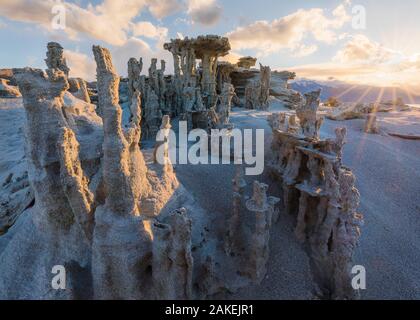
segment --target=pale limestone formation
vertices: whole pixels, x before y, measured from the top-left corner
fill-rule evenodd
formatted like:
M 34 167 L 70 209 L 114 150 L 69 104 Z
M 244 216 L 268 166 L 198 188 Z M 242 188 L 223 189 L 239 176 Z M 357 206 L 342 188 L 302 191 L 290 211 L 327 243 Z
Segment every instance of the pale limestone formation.
M 60 70 L 66 75 L 69 86 L 68 92 L 77 98 L 87 103 L 91 104 L 91 95 L 88 89 L 88 85 L 86 81 L 80 78 L 70 78 L 69 75 L 70 69 L 68 68 L 66 60 L 64 56 L 64 51 L 62 47 L 59 43 L 54 42 L 50 42 L 47 46 L 47 57 L 45 60 L 48 68 L 52 70 L 56 69 Z
M 168 43 L 164 44 L 164 48 L 173 54 L 174 62 L 174 80 L 172 84 L 175 88 L 175 92 L 179 96 L 177 108 L 183 113 L 182 107 L 185 103 L 182 99 L 183 91 L 185 87 L 194 87 L 198 84 L 196 63 L 196 59 L 201 59 L 201 78 L 200 85 L 204 104 L 207 109 L 214 107 L 217 101 L 216 83 L 217 63 L 218 57 L 227 55 L 230 49 L 230 45 L 227 38 L 211 35 L 201 36 L 195 38 L 175 39 Z
M 154 163 L 158 163 L 158 157 L 157 153 L 159 149 L 162 145 L 164 150 L 163 155 L 164 159 L 162 159 L 165 164 L 170 162 L 169 161 L 169 149 L 168 142 L 170 131 L 172 127 L 170 123 L 170 119 L 169 115 L 164 115 L 162 119 L 162 123 L 160 127 L 160 131 L 162 134 L 160 141 L 156 141 L 154 149 L 153 158 Z
M 116 73 L 109 50 L 95 45 L 93 51 L 97 67 L 97 83 L 99 110 L 93 105 L 78 99 L 68 92 L 70 79 L 58 67 L 46 70 L 18 69 L 14 72 L 21 91 L 26 112 L 26 157 L 28 161 L 28 177 L 9 176 L 4 183 L 5 188 L 19 188 L 19 193 L 27 193 L 27 197 L 19 196 L 21 203 L 8 199 L 8 209 L 21 213 L 13 229 L 6 230 L 17 219 L 12 214 L 0 221 L 6 235 L 0 238 L 0 298 L 111 299 L 181 299 L 204 298 L 227 291 L 232 291 L 251 282 L 260 282 L 264 276 L 268 257 L 269 230 L 277 215 L 275 205 L 279 200 L 266 195 L 267 185 L 255 182 L 253 195 L 250 199 L 244 193 L 245 184 L 243 169 L 239 171 L 234 187 L 236 204 L 230 219 L 221 222 L 221 226 L 229 225 L 226 239 L 219 239 L 213 222 L 177 180 L 170 162 L 156 163 L 156 152 L 144 155 L 139 146 L 142 130 L 149 136 L 159 128 L 163 131 L 164 157 L 169 158 L 168 142 L 171 125 L 169 114 L 162 117 L 159 99 L 163 87 L 165 64 L 157 71 L 153 61 L 149 79 L 139 77 L 140 69 L 137 61 L 130 61 L 130 99 L 124 112 L 130 112 L 123 127 L 119 93 L 120 78 Z M 189 85 L 182 87 L 185 96 L 182 100 L 194 126 L 207 128 L 225 128 L 228 124 L 234 87 L 225 81 L 217 104 L 210 108 L 206 106 L 200 86 L 194 84 L 191 76 Z M 66 267 L 68 290 L 51 290 L 51 268 L 58 263 Z M 142 88 L 146 88 L 146 103 L 142 106 Z
M 144 89 L 144 87 L 141 78 L 141 74 L 143 66 L 143 62 L 141 57 L 138 61 L 136 58 L 130 58 L 128 62 L 128 91 L 129 99 L 130 101 L 132 96 L 133 96 L 135 91 L 137 91 L 141 93 L 141 94 L 145 94 Z
M 267 66 L 260 65 L 259 79 L 257 81 L 256 79 L 249 81 L 245 88 L 244 95 L 245 104 L 245 108 L 250 109 L 268 109 L 269 105 L 269 101 L 271 80 L 271 69 Z
M 130 100 L 136 91 L 141 93 L 141 99 L 145 113 L 143 127 L 155 127 L 156 121 L 160 122 L 161 118 L 158 113 L 168 114 L 170 115 L 174 113 L 172 109 L 172 99 L 171 94 L 167 88 L 167 85 L 164 73 L 166 68 L 166 64 L 164 60 L 161 60 L 161 69 L 157 69 L 157 59 L 153 57 L 148 72 L 149 76 L 148 77 L 141 75 L 143 65 L 142 58 L 138 61 L 134 58 L 130 58 L 128 62 L 128 95 Z M 149 130 L 145 130 L 145 139 L 154 136 L 154 129 L 149 136 Z M 148 124 L 150 120 L 152 123 Z
M 184 39 L 176 39 L 164 44 L 164 48 L 172 53 L 174 65 L 174 76 L 171 85 L 175 104 L 172 108 L 175 114 L 179 115 L 184 113 L 183 106 L 184 106 L 183 95 L 183 91 L 184 87 L 195 86 L 197 81 L 196 78 L 196 59 L 194 50 L 192 47 L 192 40 L 186 38 Z
M 172 102 L 176 106 L 172 108 L 172 114 L 179 115 L 188 122 L 188 129 L 200 128 L 208 130 L 212 128 L 223 128 L 228 122 L 228 117 L 232 100 L 235 95 L 232 87 L 227 88 L 223 93 L 225 82 L 230 83 L 230 72 L 234 70 L 234 66 L 228 63 L 217 63 L 218 57 L 226 55 L 230 49 L 230 45 L 228 39 L 217 36 L 208 35 L 194 38 L 177 39 L 165 44 L 164 48 L 172 53 L 174 58 L 174 69 L 175 73 L 170 85 L 167 87 L 165 96 L 167 101 Z M 201 67 L 197 69 L 196 59 L 201 59 Z M 216 93 L 220 92 L 220 96 Z
M 260 63 L 260 87 L 259 102 L 259 106 L 264 109 L 267 109 L 268 107 L 269 102 L 268 101 L 270 93 L 271 72 L 271 70 L 269 66 L 264 66 Z
M 246 86 L 245 91 L 245 108 L 248 109 L 258 109 L 259 107 L 260 100 L 259 100 L 261 89 L 259 82 L 255 81 L 252 82 Z
M 192 299 L 193 273 L 193 259 L 191 251 L 191 243 L 192 221 L 188 217 L 184 208 L 173 212 L 163 221 L 166 225 L 159 225 L 155 224 L 153 230 L 158 238 L 153 243 L 153 256 L 152 269 L 158 271 L 153 274 L 153 279 L 156 284 L 158 294 L 164 294 L 158 298 L 162 299 Z
M 56 69 L 60 70 L 64 73 L 67 78 L 68 76 L 70 71 L 67 65 L 66 60 L 64 57 L 63 52 L 64 51 L 62 46 L 58 43 L 54 42 L 49 42 L 47 46 L 47 57 L 45 60 L 46 64 L 49 69 Z
M 157 69 L 158 83 L 158 88 L 159 98 L 160 108 L 164 114 L 169 114 L 169 116 L 172 112 L 172 105 L 169 104 L 172 102 L 167 100 L 167 85 L 165 77 L 166 64 L 165 60 L 161 60 L 161 67 L 158 71 Z
M 258 59 L 250 56 L 245 56 L 247 57 L 243 57 L 239 58 L 239 60 L 237 64 L 238 67 L 246 69 L 251 69 L 249 68 L 254 67 Z
M 10 85 L 8 80 L 0 78 L 0 98 L 14 98 L 21 97 L 21 93 L 19 91 L 17 87 L 13 86 Z
M 236 170 L 235 178 L 233 180 L 233 210 L 226 226 L 224 245 L 225 254 L 234 257 L 240 261 L 238 268 L 239 273 L 247 276 L 255 283 L 260 283 L 266 275 L 266 269 L 269 256 L 269 248 L 270 230 L 272 226 L 278 219 L 278 211 L 277 204 L 281 200 L 275 197 L 267 196 L 268 185 L 254 181 L 253 186 L 252 197 L 248 198 L 245 194 L 246 183 L 244 179 L 244 172 L 243 167 L 238 166 Z M 245 223 L 246 219 L 250 219 L 251 225 Z
M 91 101 L 88 90 L 86 81 L 80 78 L 70 78 L 68 79 L 69 85 L 69 89 L 68 91 L 72 93 L 75 97 L 87 103 L 91 103 Z
M 201 59 L 202 72 L 201 77 L 201 86 L 202 92 L 206 97 L 207 95 L 205 104 L 208 108 L 214 106 L 217 100 L 216 85 L 216 80 L 217 62 L 218 58 L 227 55 L 231 49 L 229 41 L 227 38 L 214 35 L 208 35 L 206 36 L 200 36 L 193 40 L 193 46 L 196 58 Z
M 159 83 L 157 67 L 157 60 L 156 58 L 152 58 L 151 60 L 151 64 L 148 70 L 149 78 L 149 86 L 157 95 L 159 92 Z
M 341 121 L 355 119 L 364 119 L 366 114 L 375 114 L 379 112 L 404 111 L 406 111 L 410 109 L 409 105 L 405 105 L 402 101 L 397 99 L 396 101 L 385 102 L 365 103 L 342 103 L 334 108 L 323 108 L 327 111 L 326 116 L 329 119 L 337 121 Z
M 217 63 L 217 77 L 216 75 L 217 83 L 217 93 L 221 93 L 222 92 L 224 83 L 231 83 L 231 80 L 230 75 L 235 69 L 235 65 L 232 64 L 228 62 L 223 61 Z
M 244 207 L 243 201 L 246 184 L 244 177 L 244 168 L 241 166 L 237 166 L 234 179 L 232 180 L 233 188 L 233 208 L 231 216 L 228 221 L 225 237 L 225 244 L 224 248 L 227 255 L 234 255 L 239 253 L 239 240 L 238 232 L 240 232 L 241 220 L 241 212 L 243 211 Z
M 142 123 L 143 131 L 143 137 L 146 139 L 150 139 L 154 138 L 159 129 L 162 119 L 162 112 L 160 108 L 159 97 L 151 87 L 147 86 L 147 99 L 145 103 L 144 110 L 143 125 Z
M 159 231 L 154 228 L 156 214 L 163 211 L 173 211 L 175 203 L 168 205 L 169 198 L 176 192 L 182 192 L 170 166 L 165 166 L 161 173 L 149 171 L 139 147 L 141 111 L 140 94 L 136 91 L 130 108 L 132 120 L 124 131 L 121 125 L 122 110 L 118 104 L 118 77 L 113 66 L 109 52 L 102 47 L 94 47 L 94 53 L 97 64 L 98 88 L 103 108 L 103 120 L 96 115 L 94 109 L 66 105 L 66 99 L 77 99 L 66 96 L 69 85 L 65 74 L 58 69 L 48 69 L 47 73 L 33 69 L 15 69 L 14 73 L 23 96 L 27 119 L 27 157 L 29 161 L 29 181 L 35 197 L 35 205 L 29 203 L 26 209 L 31 211 L 17 227 L 25 229 L 11 235 L 8 245 L 8 250 L 1 252 L 0 297 L 97 298 L 154 299 L 164 297 L 172 299 L 192 298 L 191 220 L 186 216 L 185 210 L 178 211 L 162 220 L 172 230 L 166 244 L 152 239 L 159 239 Z M 50 290 L 51 267 L 61 262 L 70 271 L 74 263 L 77 268 L 68 274 L 68 284 L 73 289 L 64 291 Z M 168 283 L 173 289 L 164 288 L 155 275 L 164 274 L 172 280 Z M 152 255 L 156 247 L 169 247 L 169 255 Z M 94 276 L 92 281 L 82 284 L 81 277 L 85 271 Z M 8 187 L 18 182 L 11 177 L 5 182 Z M 150 202 L 154 203 L 154 212 L 147 211 Z M 96 135 L 98 128 L 102 131 L 101 137 Z M 163 263 L 155 264 L 154 259 Z
M 376 114 L 368 114 L 365 121 L 364 130 L 365 133 L 378 134 L 379 132 L 379 126 L 377 122 L 377 119 Z
M 304 103 L 304 98 L 301 93 L 292 89 L 288 81 L 295 79 L 296 75 L 294 72 L 284 71 L 279 72 L 275 70 L 272 74 L 271 81 L 270 95 L 276 98 L 281 102 L 282 102 L 285 107 L 292 109 L 297 109 L 300 105 Z
M 296 78 L 296 74 L 295 72 L 285 71 L 275 71 L 274 74 L 283 81 L 283 88 L 288 89 L 289 87 L 288 81 L 290 80 L 294 80 Z
M 35 198 L 33 190 L 30 186 L 28 176 L 28 172 L 26 171 L 20 172 L 10 173 L 2 183 L 2 192 L 0 196 L 0 235 L 7 232 L 8 229 L 15 223 L 17 219 L 23 212 L 34 204 L 34 200 Z
M 249 273 L 252 279 L 257 283 L 263 280 L 267 271 L 266 268 L 269 256 L 269 248 L 270 230 L 273 223 L 277 221 L 278 212 L 275 206 L 281 200 L 274 197 L 267 197 L 267 193 L 268 185 L 255 181 L 254 181 L 252 198 L 246 202 L 246 209 L 255 214 L 255 228 L 253 232 L 250 251 L 249 262 Z
M 228 124 L 231 110 L 232 99 L 235 93 L 233 85 L 229 83 L 224 83 L 223 89 L 221 93 L 220 99 L 220 103 L 217 108 L 218 108 L 217 111 L 219 119 L 221 124 Z
M 304 243 L 309 255 L 314 278 L 319 288 L 318 294 L 323 298 L 342 299 L 352 299 L 358 297 L 358 292 L 351 287 L 351 276 L 352 257 L 359 238 L 362 216 L 356 212 L 359 202 L 359 194 L 354 185 L 355 178 L 351 171 L 342 165 L 341 160 L 346 130 L 341 128 L 337 129 L 335 139 L 319 139 L 319 123 L 316 114 L 319 92 L 313 92 L 307 96 L 306 106 L 300 110 L 298 115 L 299 121 L 295 119 L 289 120 L 286 115 L 270 115 L 269 121 L 273 129 L 272 157 L 269 167 L 272 177 L 278 180 L 281 184 L 283 192 L 283 201 L 285 214 L 295 214 L 297 222 L 295 232 L 298 239 Z M 300 125 L 296 131 L 296 124 Z
M 319 130 L 323 122 L 323 118 L 319 118 L 317 115 L 318 110 L 320 101 L 319 97 L 320 97 L 321 90 L 318 90 L 305 94 L 305 104 L 300 105 L 296 110 L 296 114 L 299 119 L 300 125 L 302 129 L 302 133 L 305 137 L 315 139 L 319 138 Z

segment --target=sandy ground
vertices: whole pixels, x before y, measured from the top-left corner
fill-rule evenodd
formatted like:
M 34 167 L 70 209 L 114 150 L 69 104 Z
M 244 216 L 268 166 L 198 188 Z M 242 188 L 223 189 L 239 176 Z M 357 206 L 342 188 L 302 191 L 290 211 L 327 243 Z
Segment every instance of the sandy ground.
M 361 194 L 360 212 L 364 213 L 365 219 L 360 245 L 355 254 L 355 263 L 365 266 L 367 271 L 367 289 L 362 294 L 362 299 L 420 299 L 420 141 L 405 140 L 385 135 L 388 130 L 420 135 L 420 110 L 410 112 L 378 114 L 379 123 L 383 130 L 379 135 L 364 134 L 362 130 L 365 120 L 353 120 L 341 122 L 326 120 L 322 128 L 323 135 L 332 135 L 336 127 L 343 126 L 348 128 L 348 142 L 344 150 L 344 163 L 352 169 L 357 177 L 357 186 Z M 292 217 L 281 214 L 279 222 L 272 228 L 268 273 L 261 285 L 249 287 L 225 298 L 237 299 L 310 299 L 313 286 L 307 256 L 295 239 L 293 232 L 294 223 Z M 201 206 L 211 214 L 214 221 L 220 221 L 232 208 L 232 187 L 231 180 L 234 174 L 234 165 L 177 165 L 175 169 L 179 179 L 187 189 L 191 190 Z M 24 114 L 20 99 L 0 99 L 0 184 L 8 171 L 22 169 L 23 146 L 22 141 Z M 267 112 L 234 109 L 230 120 L 239 128 L 265 128 L 265 151 L 270 153 L 271 130 L 266 121 Z M 254 179 L 270 183 L 270 195 L 279 195 L 276 186 L 264 176 L 246 177 L 250 185 Z M 269 111 L 276 111 L 284 109 L 274 100 Z
M 4 99 L 0 98 L 0 189 L 7 176 L 12 171 L 18 174 L 22 171 L 26 170 L 26 161 L 24 161 L 23 130 L 23 125 L 25 117 L 25 112 L 22 105 L 22 98 L 12 99 Z

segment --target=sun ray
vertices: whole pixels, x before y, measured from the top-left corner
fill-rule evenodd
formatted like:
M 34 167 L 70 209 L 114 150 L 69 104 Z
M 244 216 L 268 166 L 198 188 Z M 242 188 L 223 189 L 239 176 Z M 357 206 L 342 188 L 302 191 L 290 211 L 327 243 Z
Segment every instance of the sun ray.
M 408 86 L 404 86 L 403 88 L 402 86 L 402 90 L 404 90 L 409 100 L 410 104 L 416 104 L 415 99 L 413 97 L 413 93 L 411 92 L 409 87 Z
M 363 101 L 363 100 L 369 93 L 372 89 L 372 88 L 370 85 L 362 94 L 358 99 L 356 102 L 356 105 Z
M 394 86 L 392 89 L 392 106 L 394 111 L 395 111 L 397 107 L 396 103 L 397 105 L 397 96 L 396 89 Z
M 367 140 L 369 136 L 369 134 L 368 133 L 364 133 L 361 138 L 357 147 L 356 146 L 356 151 L 354 154 L 353 161 L 355 161 L 360 158 L 360 157 L 362 154 Z M 385 91 L 385 88 L 381 88 L 375 101 L 373 107 L 373 111 L 372 113 L 376 114 L 378 109 L 379 104 L 381 101 Z
M 383 94 L 384 96 L 385 89 L 386 88 L 382 87 L 379 92 L 374 104 L 373 108 L 372 113 L 376 114 L 379 106 L 379 104 L 382 100 Z
M 354 89 L 360 86 L 358 85 L 354 85 L 352 86 L 349 88 L 348 88 L 337 96 L 336 98 L 338 99 L 342 97 L 346 94 L 353 90 Z

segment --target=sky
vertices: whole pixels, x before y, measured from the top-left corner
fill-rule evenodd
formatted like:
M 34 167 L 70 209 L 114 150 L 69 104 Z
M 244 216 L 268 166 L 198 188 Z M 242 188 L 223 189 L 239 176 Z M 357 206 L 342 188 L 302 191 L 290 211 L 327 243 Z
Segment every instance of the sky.
M 70 75 L 91 80 L 95 79 L 95 67 L 91 47 L 97 44 L 109 48 L 118 71 L 121 75 L 125 76 L 129 57 L 143 57 L 145 64 L 143 72 L 147 72 L 148 62 L 153 57 L 167 60 L 168 74 L 173 70 L 171 54 L 163 49 L 163 44 L 173 38 L 194 37 L 203 34 L 213 34 L 228 36 L 232 49 L 226 60 L 236 62 L 239 57 L 249 55 L 257 57 L 262 64 L 271 66 L 272 70 L 284 70 L 295 71 L 300 78 L 330 81 L 338 80 L 356 84 L 366 84 L 378 86 L 400 86 L 414 92 L 420 89 L 420 35 L 420 0 L 406 0 L 398 2 L 391 0 L 298 0 L 292 1 L 274 0 L 67 0 L 0 0 L 0 68 L 28 66 L 45 69 L 44 61 L 47 41 L 58 41 L 65 49 L 65 54 L 71 71 Z

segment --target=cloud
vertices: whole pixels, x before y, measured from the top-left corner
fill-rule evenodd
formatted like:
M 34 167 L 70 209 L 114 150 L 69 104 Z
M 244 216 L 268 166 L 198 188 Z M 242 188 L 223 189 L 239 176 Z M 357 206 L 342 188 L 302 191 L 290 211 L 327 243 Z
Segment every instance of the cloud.
M 420 54 L 408 56 L 403 53 L 385 47 L 376 42 L 372 41 L 364 35 L 352 35 L 350 39 L 336 54 L 331 62 L 300 66 L 289 68 L 289 70 L 296 72 L 299 77 L 309 78 L 319 80 L 327 80 L 332 78 L 357 84 L 365 84 L 379 86 L 420 86 Z
M 222 14 L 222 7 L 217 4 L 216 0 L 188 0 L 188 7 L 187 11 L 193 23 L 198 23 L 204 25 L 210 26 L 215 24 L 219 21 Z
M 134 37 L 132 37 L 122 46 L 111 49 L 111 53 L 113 58 L 113 61 L 118 73 L 122 76 L 127 76 L 127 63 L 130 58 L 134 57 L 138 60 L 141 56 L 143 60 L 143 74 L 147 74 L 150 63 L 152 58 L 156 58 L 163 59 L 168 62 L 167 67 L 166 73 L 173 73 L 172 59 L 172 55 L 168 51 L 163 49 L 163 40 L 158 42 L 155 47 L 155 49 L 153 48 L 147 43 L 141 39 Z
M 130 37 L 130 27 L 134 22 L 135 18 L 146 8 L 158 19 L 175 12 L 181 8 L 181 0 L 127 0 L 123 1 L 105 0 L 95 6 L 90 4 L 85 7 L 82 7 L 74 3 L 64 2 L 60 4 L 65 10 L 65 16 L 66 26 L 64 30 L 69 36 L 74 38 L 81 34 L 87 35 L 98 40 L 101 40 L 109 44 L 119 46 L 124 45 Z M 57 2 L 53 0 L 46 0 L 34 2 L 33 0 L 3 0 L 0 9 L 0 15 L 12 20 L 38 24 L 51 31 L 53 31 L 51 24 L 54 16 L 52 9 L 57 7 Z
M 184 4 L 178 0 L 149 0 L 149 6 L 148 8 L 154 17 L 161 19 L 165 17 L 173 14 L 183 9 L 184 8 Z
M 243 55 L 239 54 L 235 52 L 231 51 L 228 55 L 219 58 L 219 61 L 224 61 L 229 62 L 233 64 L 236 64 Z
M 288 49 L 306 54 L 316 52 L 315 46 L 306 47 L 303 43 L 307 35 L 310 35 L 316 40 L 320 42 L 330 44 L 336 41 L 338 38 L 336 31 L 342 28 L 351 18 L 347 13 L 345 5 L 341 5 L 332 11 L 331 17 L 327 17 L 324 10 L 319 8 L 315 8 L 306 10 L 302 9 L 284 17 L 271 21 L 264 20 L 255 22 L 246 26 L 239 27 L 227 34 L 234 50 L 251 49 L 258 49 L 261 55 L 277 52 L 283 49 Z
M 96 77 L 96 65 L 92 57 L 87 56 L 89 55 L 69 50 L 65 50 L 64 55 L 67 61 L 67 65 L 69 66 L 70 70 L 70 77 L 79 77 L 84 79 L 88 81 L 93 81 Z
M 351 39 L 345 44 L 344 48 L 338 51 L 333 60 L 344 63 L 360 62 L 379 63 L 383 63 L 389 61 L 393 56 L 397 52 L 384 47 L 380 44 L 376 42 L 372 41 L 364 35 L 359 34 L 350 36 Z
M 168 29 L 163 27 L 158 27 L 154 25 L 150 22 L 142 21 L 143 22 L 138 22 L 132 25 L 132 30 L 133 36 L 137 37 L 138 36 L 143 36 L 148 38 L 157 39 L 161 39 L 166 38 L 168 33 Z
M 163 42 L 158 41 L 155 49 L 143 40 L 135 37 L 130 37 L 123 46 L 111 47 L 110 50 L 113 62 L 118 74 L 125 77 L 127 76 L 127 63 L 130 58 L 134 57 L 137 59 L 142 58 L 144 64 L 142 73 L 146 75 L 152 58 L 156 58 L 165 59 L 167 62 L 172 61 L 172 57 L 170 53 L 163 49 Z M 86 54 L 70 50 L 66 50 L 63 52 L 70 70 L 70 77 L 80 77 L 88 81 L 94 81 L 96 78 L 96 64 L 93 57 L 93 53 Z M 167 64 L 167 73 L 173 73 L 173 68 L 172 63 Z
M 296 57 L 303 57 L 308 56 L 312 54 L 318 50 L 318 46 L 314 45 L 309 45 L 309 46 L 302 44 L 293 51 L 293 55 Z

